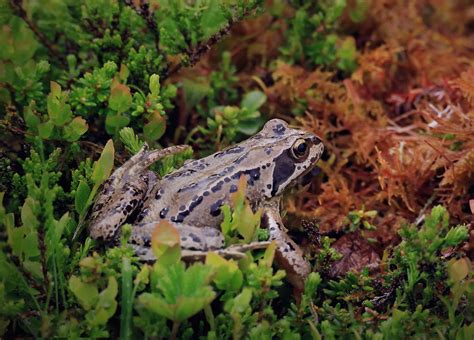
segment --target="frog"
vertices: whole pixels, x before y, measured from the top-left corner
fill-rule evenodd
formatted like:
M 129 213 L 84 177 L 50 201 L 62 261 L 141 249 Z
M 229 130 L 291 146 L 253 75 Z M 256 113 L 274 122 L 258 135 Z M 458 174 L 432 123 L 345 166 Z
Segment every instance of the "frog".
M 103 184 L 91 210 L 89 229 L 90 236 L 97 241 L 113 244 L 120 238 L 122 226 L 126 223 L 132 224 L 129 242 L 139 257 L 146 261 L 155 260 L 151 245 L 152 233 L 164 221 L 172 225 L 179 233 L 180 243 L 183 253 L 192 258 L 214 251 L 229 257 L 243 255 L 245 251 L 267 245 L 272 241 L 276 242 L 275 261 L 278 266 L 286 270 L 288 280 L 295 287 L 302 288 L 304 280 L 312 270 L 299 246 L 291 239 L 282 221 L 280 211 L 283 194 L 314 169 L 324 150 L 321 138 L 311 132 L 291 127 L 282 119 L 270 119 L 259 132 L 243 141 L 203 158 L 187 160 L 183 166 L 160 178 L 148 167 L 166 156 L 181 152 L 189 146 L 179 145 L 153 151 L 145 144 L 140 151 L 115 170 Z M 238 182 L 243 175 L 248 183 L 245 196 L 254 212 L 261 208 L 261 226 L 268 230 L 269 242 L 255 242 L 251 244 L 226 247 L 220 226 L 224 218 L 221 206 L 230 203 L 231 195 L 238 190 Z

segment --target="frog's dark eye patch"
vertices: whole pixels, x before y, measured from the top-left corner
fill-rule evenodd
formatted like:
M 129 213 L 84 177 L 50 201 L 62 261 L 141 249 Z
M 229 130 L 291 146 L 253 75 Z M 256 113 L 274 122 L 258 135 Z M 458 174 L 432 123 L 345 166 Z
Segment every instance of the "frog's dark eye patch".
M 310 147 L 305 139 L 298 139 L 293 145 L 291 149 L 291 154 L 293 158 L 297 160 L 301 160 L 305 159 L 308 155 Z

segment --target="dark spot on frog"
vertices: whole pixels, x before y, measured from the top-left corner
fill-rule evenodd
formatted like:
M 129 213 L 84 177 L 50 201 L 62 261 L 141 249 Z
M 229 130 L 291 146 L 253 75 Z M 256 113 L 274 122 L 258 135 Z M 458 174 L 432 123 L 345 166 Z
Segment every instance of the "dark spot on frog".
M 190 190 L 194 188 L 198 185 L 198 184 L 194 182 L 185 187 L 181 188 L 177 190 L 178 193 L 183 192 Z
M 238 157 L 234 162 L 234 164 L 239 164 L 244 160 L 247 158 L 248 154 L 244 154 L 244 155 Z
M 203 200 L 203 196 L 195 196 L 197 197 L 193 199 L 189 206 L 189 211 L 191 211 L 200 204 Z
M 216 185 L 211 188 L 211 191 L 215 193 L 222 189 L 222 185 L 224 184 L 224 181 L 219 181 Z
M 162 209 L 159 214 L 160 218 L 164 219 L 169 211 L 169 208 L 166 207 Z
M 269 167 L 270 167 L 271 164 L 270 163 L 266 163 L 266 166 Z
M 271 184 L 267 184 L 267 188 L 270 189 L 272 188 L 272 185 Z
M 267 147 L 264 148 L 264 152 L 268 155 L 270 155 L 272 151 L 272 147 L 267 146 Z
M 187 237 L 185 236 L 183 236 L 179 239 L 183 242 L 187 241 Z
M 226 177 L 225 179 L 224 177 L 224 182 L 227 183 L 231 181 L 232 180 L 228 177 Z
M 222 206 L 224 200 L 220 199 L 211 205 L 210 209 L 210 213 L 211 215 L 216 217 L 217 216 L 221 213 L 220 207 Z
M 186 169 L 188 170 L 180 171 L 176 171 L 166 176 L 165 177 L 170 180 L 181 177 L 187 177 L 191 175 L 197 171 L 193 169 Z
M 185 205 L 181 205 L 179 208 L 179 210 L 183 211 L 184 209 L 185 211 L 186 207 Z
M 279 136 L 283 135 L 286 130 L 285 126 L 282 124 L 278 124 L 272 129 L 275 134 Z
M 224 176 L 224 175 L 229 173 L 229 172 L 233 171 L 235 167 L 233 166 L 229 166 L 225 168 L 224 168 L 223 172 L 218 175 L 220 176 Z
M 155 199 L 158 200 L 161 198 L 164 193 L 164 189 L 160 188 L 157 192 L 155 196 Z
M 203 196 L 208 196 L 210 194 L 209 191 L 204 191 L 203 194 Z
M 182 213 L 178 213 L 177 216 L 170 217 L 172 218 L 170 219 L 172 222 L 181 223 L 184 221 L 184 217 L 185 217 Z
M 297 166 L 297 170 L 300 170 L 301 168 L 301 166 Z
M 273 182 L 272 186 L 273 188 L 271 192 L 272 196 L 276 194 L 281 185 L 283 185 L 291 176 L 295 171 L 295 165 L 293 160 L 288 152 L 282 152 L 279 156 L 273 159 L 275 166 L 273 172 Z
M 310 163 L 312 164 L 316 162 L 317 161 L 317 157 L 313 157 L 310 159 Z
M 214 154 L 214 158 L 220 158 L 225 155 L 232 154 L 236 154 L 241 152 L 245 150 L 244 149 L 242 146 L 234 146 L 220 152 L 216 152 L 218 153 Z
M 190 233 L 189 236 L 193 242 L 198 243 L 202 242 L 201 241 L 201 240 L 198 236 L 193 233 Z
M 254 180 L 258 180 L 260 177 L 260 168 L 257 167 L 257 168 L 237 172 L 230 177 L 233 179 L 239 179 L 244 173 L 244 175 L 248 175 L 250 177 L 248 181 L 249 186 L 254 184 Z
M 138 201 L 134 199 L 130 201 L 130 202 L 125 208 L 126 213 L 128 214 L 135 208 Z
M 233 184 L 230 186 L 229 192 L 232 193 L 237 191 L 238 189 L 237 185 Z
M 140 213 L 137 218 L 137 222 L 141 222 L 149 213 L 149 209 L 147 208 L 145 209 L 143 209 Z

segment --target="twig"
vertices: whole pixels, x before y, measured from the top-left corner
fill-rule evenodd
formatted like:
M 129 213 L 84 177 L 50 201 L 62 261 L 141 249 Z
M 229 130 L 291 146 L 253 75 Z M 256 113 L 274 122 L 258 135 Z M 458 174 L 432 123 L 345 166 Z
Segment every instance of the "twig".
M 48 275 L 48 271 L 46 257 L 46 246 L 44 238 L 45 236 L 45 229 L 44 224 L 42 227 L 38 228 L 38 241 L 40 253 L 40 260 L 44 282 L 45 287 L 47 292 L 48 289 L 49 291 L 50 284 Z
M 44 295 L 46 295 L 46 291 L 45 287 L 37 283 L 37 282 L 33 276 L 30 272 L 26 270 L 22 264 L 16 256 L 10 253 L 7 253 L 8 258 L 13 265 L 15 265 L 17 268 L 26 279 L 29 284 L 35 289 L 42 293 Z
M 150 3 L 140 0 L 140 6 L 138 7 L 135 5 L 133 0 L 125 0 L 124 2 L 126 6 L 128 6 L 133 9 L 136 13 L 144 19 L 150 31 L 153 33 L 155 41 L 155 46 L 158 51 L 160 50 L 159 46 L 160 42 L 160 32 L 156 23 L 153 17 L 153 13 L 150 13 L 149 4 Z
M 183 59 L 172 69 L 169 72 L 166 76 L 166 78 L 170 76 L 179 72 L 184 66 L 191 67 L 195 65 L 202 57 L 205 54 L 229 32 L 234 24 L 238 21 L 231 19 L 225 26 L 209 38 L 206 42 L 202 42 L 198 44 L 195 48 L 189 48 L 185 53 L 187 57 L 186 60 L 186 66 Z
M 26 12 L 22 6 L 22 0 L 10 0 L 10 5 L 15 15 L 19 17 L 28 25 L 31 30 L 36 36 L 42 45 L 46 47 L 46 48 L 53 57 L 55 57 L 62 66 L 67 66 L 66 60 L 62 57 L 60 53 L 52 43 L 48 39 L 43 32 L 40 31 L 36 26 L 27 16 Z
M 229 33 L 232 27 L 237 23 L 249 15 L 249 13 L 255 9 L 258 3 L 253 7 L 249 8 L 244 12 L 236 18 L 232 15 L 231 17 L 226 25 L 217 32 L 210 37 L 207 41 L 198 43 L 194 48 L 189 46 L 187 51 L 185 51 L 186 57 L 182 58 L 180 62 L 166 74 L 162 76 L 164 80 L 174 74 L 178 73 L 183 67 L 193 67 L 202 57 L 206 53 L 225 36 Z

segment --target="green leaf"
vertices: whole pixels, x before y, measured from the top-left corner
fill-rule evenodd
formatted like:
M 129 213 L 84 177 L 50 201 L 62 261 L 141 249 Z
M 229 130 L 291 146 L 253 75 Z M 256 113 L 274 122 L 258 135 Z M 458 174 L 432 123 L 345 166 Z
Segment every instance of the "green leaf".
M 460 258 L 462 259 L 455 260 L 451 260 L 448 264 L 448 271 L 449 277 L 452 281 L 456 283 L 461 281 L 466 278 L 469 273 L 471 267 L 471 263 L 469 262 L 467 258 Z
M 66 141 L 72 141 L 70 142 L 77 141 L 88 129 L 88 125 L 86 121 L 81 117 L 75 117 L 69 124 L 64 127 L 64 132 Z
M 186 110 L 188 111 L 194 108 L 203 99 L 210 93 L 211 89 L 209 82 L 206 78 L 202 77 L 201 78 L 189 79 L 184 79 L 183 84 L 184 98 Z
M 69 280 L 69 287 L 70 289 L 76 297 L 80 305 L 86 310 L 91 310 L 96 304 L 99 298 L 98 288 L 95 284 L 89 283 L 85 283 L 78 277 L 73 275 Z
M 75 194 L 75 208 L 78 214 L 81 215 L 86 207 L 89 196 L 91 192 L 90 188 L 86 182 L 81 180 L 79 183 L 78 187 Z
M 266 101 L 266 96 L 263 92 L 257 90 L 253 91 L 252 91 L 245 94 L 244 97 L 241 102 L 241 107 L 243 107 L 247 109 L 251 112 L 257 111 Z
M 121 81 L 125 83 L 130 73 L 129 69 L 128 68 L 125 64 L 121 64 L 119 73 L 119 77 Z
M 115 113 L 111 113 L 107 114 L 105 124 L 106 122 L 106 128 L 108 133 L 110 134 L 114 134 L 120 129 L 128 125 L 130 121 L 130 118 L 122 113 L 117 112 Z
M 101 183 L 109 177 L 114 165 L 114 147 L 113 142 L 110 138 L 106 144 L 104 148 L 98 161 L 95 161 L 91 178 L 96 185 Z
M 63 126 L 72 119 L 72 113 L 70 105 L 66 104 L 67 96 L 61 92 L 61 88 L 60 85 L 52 81 L 51 81 L 50 85 L 51 91 L 47 98 L 47 104 L 48 114 L 52 123 L 56 126 Z
M 159 75 L 155 74 L 153 74 L 150 76 L 149 85 L 150 93 L 154 96 L 158 96 L 160 93 L 160 79 Z
M 38 130 L 39 136 L 43 139 L 48 139 L 51 137 L 54 127 L 54 123 L 53 125 L 52 121 L 48 121 L 44 123 L 40 123 L 38 126 Z
M 243 281 L 243 275 L 238 266 L 236 262 L 232 260 L 227 260 L 217 254 L 213 252 L 209 252 L 206 257 L 205 264 L 208 265 L 214 269 L 215 273 L 213 280 L 217 287 L 222 290 L 229 291 L 237 291 L 241 288 Z
M 247 287 L 242 290 L 242 292 L 235 297 L 230 304 L 225 306 L 225 310 L 231 313 L 232 314 L 243 314 L 246 310 L 250 308 L 250 303 L 252 299 L 252 289 L 251 289 Z
M 123 84 L 114 81 L 111 88 L 111 92 L 108 103 L 110 109 L 120 113 L 127 111 L 130 107 L 132 103 L 132 94 L 131 96 L 130 88 Z
M 260 263 L 269 268 L 271 267 L 275 256 L 276 248 L 276 241 L 272 241 L 271 243 L 266 249 L 263 257 L 260 261 Z
M 146 117 L 148 121 L 144 126 L 143 131 L 144 135 L 149 142 L 155 141 L 162 137 L 165 132 L 166 126 L 166 120 L 164 116 L 159 113 L 156 109 Z
M 161 256 L 170 248 L 179 247 L 180 242 L 180 238 L 178 230 L 170 223 L 167 221 L 161 221 L 157 223 L 155 228 L 152 234 L 151 245 L 152 243 L 152 249 L 156 258 L 160 260 Z
M 107 288 L 102 291 L 99 295 L 98 302 L 95 311 L 95 316 L 92 320 L 91 324 L 94 326 L 105 325 L 110 318 L 114 315 L 117 309 L 117 305 L 116 297 L 118 293 L 118 286 L 117 281 L 114 276 L 110 276 L 108 280 L 108 284 Z

